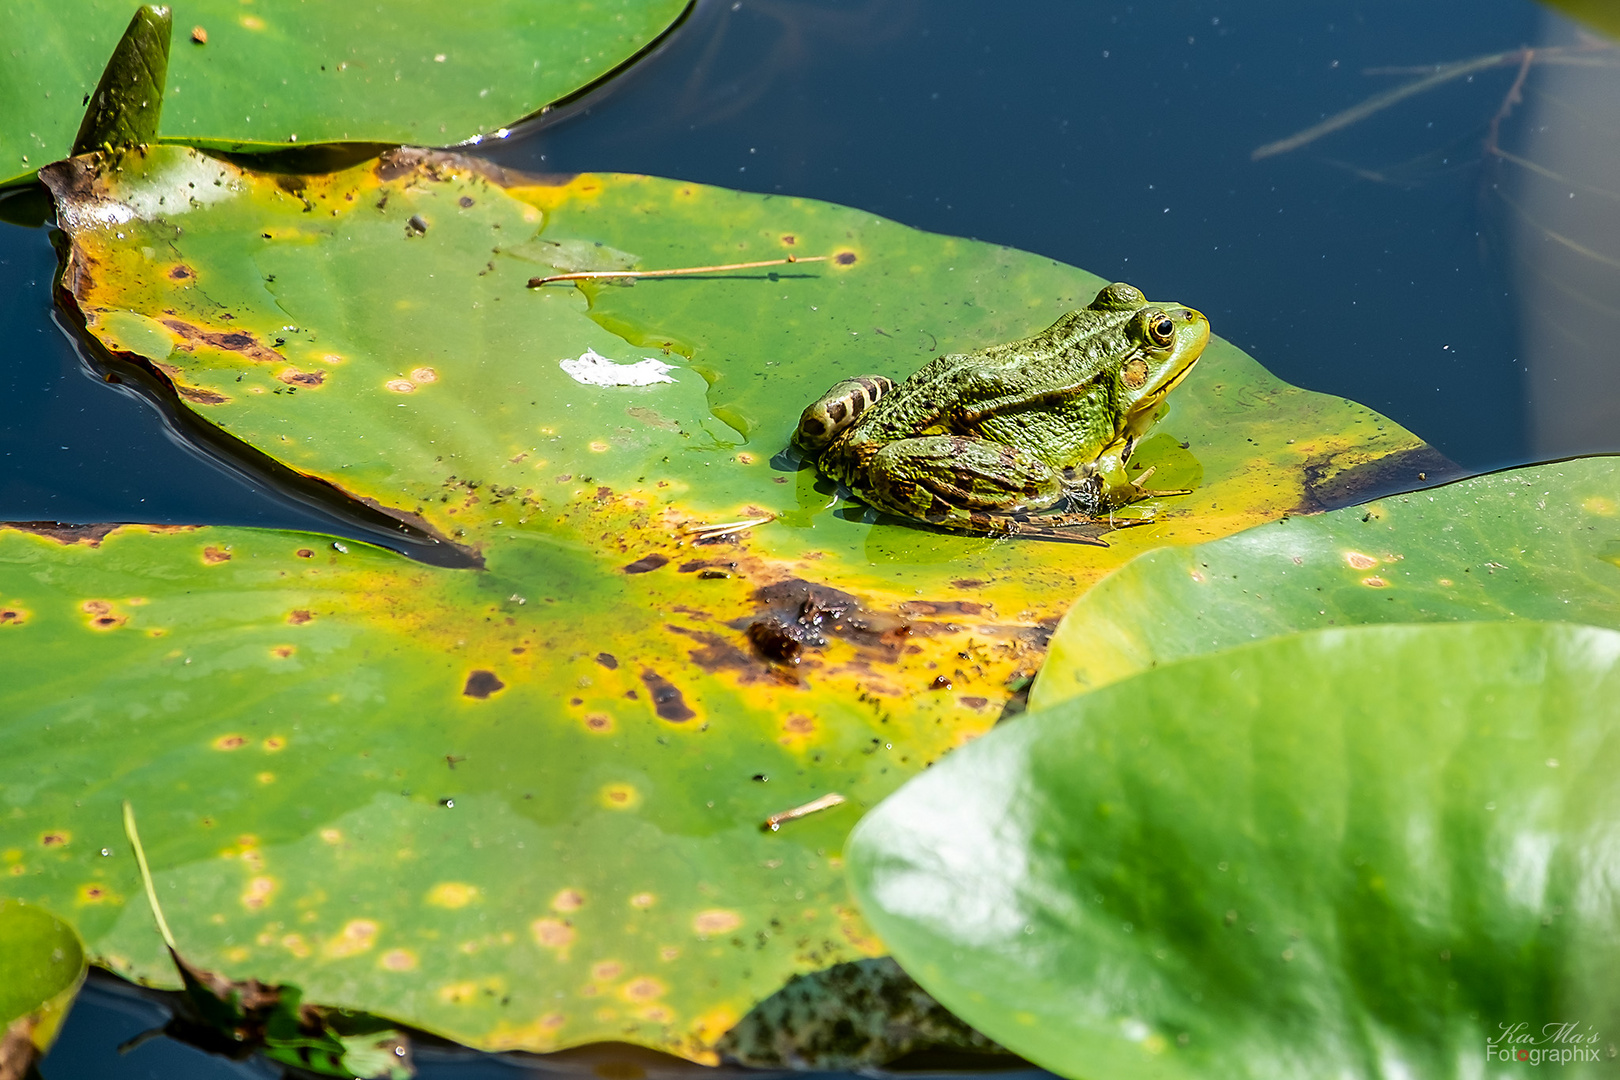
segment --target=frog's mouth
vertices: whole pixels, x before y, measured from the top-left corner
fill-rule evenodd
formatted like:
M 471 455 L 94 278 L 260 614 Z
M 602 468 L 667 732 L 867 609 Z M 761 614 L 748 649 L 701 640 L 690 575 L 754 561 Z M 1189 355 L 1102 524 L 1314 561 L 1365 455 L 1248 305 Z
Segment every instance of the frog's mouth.
M 1140 436 L 1142 431 L 1136 429 L 1144 421 L 1151 423 L 1150 419 L 1167 397 L 1190 373 L 1196 365 L 1208 343 L 1210 331 L 1208 321 L 1201 313 L 1189 308 L 1183 309 L 1184 315 L 1191 325 L 1187 328 L 1199 331 L 1193 341 L 1178 341 L 1178 345 L 1191 358 L 1162 383 L 1143 394 L 1129 409 L 1123 431 L 1128 435 Z

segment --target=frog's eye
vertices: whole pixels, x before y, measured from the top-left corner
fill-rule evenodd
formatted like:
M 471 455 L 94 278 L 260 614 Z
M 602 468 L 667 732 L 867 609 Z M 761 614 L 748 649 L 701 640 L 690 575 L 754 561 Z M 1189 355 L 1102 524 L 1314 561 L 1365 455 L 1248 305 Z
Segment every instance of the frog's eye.
M 1174 338 L 1175 324 L 1168 316 L 1161 313 L 1156 313 L 1148 318 L 1148 332 L 1151 339 L 1156 345 L 1163 347 L 1170 345 Z

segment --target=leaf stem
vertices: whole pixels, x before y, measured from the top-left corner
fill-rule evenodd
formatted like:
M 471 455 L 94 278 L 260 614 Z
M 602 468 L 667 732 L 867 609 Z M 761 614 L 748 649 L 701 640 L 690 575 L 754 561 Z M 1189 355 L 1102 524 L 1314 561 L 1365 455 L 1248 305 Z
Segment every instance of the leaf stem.
M 729 264 L 671 269 L 632 271 L 597 271 L 568 273 L 532 278 L 527 283 L 529 288 L 536 288 L 555 282 L 620 278 L 665 277 L 747 269 L 778 265 L 826 261 L 830 256 L 799 257 L 790 255 L 786 258 Z
M 174 939 L 167 924 L 156 895 L 153 881 L 143 847 L 139 838 L 132 806 L 128 800 L 123 801 L 123 819 L 126 835 L 132 844 L 141 874 L 145 890 L 159 929 L 166 944 L 173 952 L 178 952 Z

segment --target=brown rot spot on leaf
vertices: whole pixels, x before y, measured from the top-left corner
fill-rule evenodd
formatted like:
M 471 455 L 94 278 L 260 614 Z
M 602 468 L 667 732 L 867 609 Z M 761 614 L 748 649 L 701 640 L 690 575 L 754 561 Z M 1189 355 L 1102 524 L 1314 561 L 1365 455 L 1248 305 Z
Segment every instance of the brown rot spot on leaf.
M 296 650 L 294 646 L 288 645 L 280 645 L 270 648 L 271 655 L 279 659 L 287 659 L 294 655 Z
M 987 582 L 981 579 L 969 578 L 953 579 L 950 584 L 955 588 L 968 589 L 983 587 Z
M 963 705 L 969 708 L 977 710 L 985 708 L 989 703 L 987 698 L 976 696 L 964 696 L 959 699 Z
M 637 560 L 623 567 L 624 572 L 631 575 L 646 573 L 666 565 L 669 561 L 668 557 L 659 553 L 652 553 Z
M 612 670 L 616 669 L 619 665 L 617 658 L 611 654 L 606 652 L 601 652 L 596 655 L 595 660 L 598 664 L 607 669 Z
M 792 621 L 767 615 L 750 624 L 745 632 L 748 639 L 760 656 L 770 661 L 792 665 L 797 665 L 800 661 L 807 632 Z
M 306 548 L 300 548 L 295 553 L 297 557 L 307 559 L 312 558 L 314 553 L 313 550 Z
M 301 625 L 312 620 L 313 616 L 309 610 L 301 609 L 295 609 L 289 615 L 287 621 L 293 625 Z
M 682 723 L 694 718 L 697 714 L 687 706 L 679 689 L 662 676 L 648 668 L 644 668 L 640 676 L 642 682 L 647 686 L 659 717 L 670 722 Z
M 945 676 L 939 675 L 934 678 L 931 683 L 929 689 L 936 691 L 952 689 L 953 685 L 952 681 Z
M 195 278 L 195 272 L 189 267 L 184 264 L 178 264 L 170 269 L 168 273 L 168 277 L 173 280 L 179 281 Z
M 232 556 L 229 552 L 216 546 L 211 545 L 205 547 L 203 551 L 203 560 L 206 564 L 213 565 L 223 563 L 231 560 Z
M 180 397 L 195 404 L 216 405 L 228 403 L 231 399 L 217 392 L 198 387 L 182 386 L 177 386 L 176 391 Z
M 600 734 L 611 732 L 614 726 L 611 717 L 604 713 L 589 713 L 582 720 L 589 731 Z
M 80 609 L 90 616 L 89 625 L 94 630 L 110 630 L 118 628 L 127 622 L 128 616 L 115 612 L 111 603 L 105 600 L 94 599 L 83 601 Z
M 90 547 L 98 547 L 105 537 L 121 526 L 109 523 L 78 525 L 43 521 L 7 523 L 5 527 L 51 539 L 63 544 L 83 543 Z
M 843 251 L 835 254 L 834 261 L 841 266 L 846 266 L 854 264 L 857 260 L 856 253 L 849 251 Z
M 70 839 L 70 834 L 64 831 L 52 831 L 42 835 L 39 842 L 45 847 L 59 847 L 66 846 Z
M 462 695 L 482 700 L 505 688 L 505 684 L 494 672 L 482 669 L 471 671 L 466 680 Z
M 945 615 L 977 616 L 984 612 L 985 605 L 970 601 L 910 601 L 900 605 L 898 609 L 901 614 L 909 616 L 924 615 L 932 616 Z
M 317 387 L 323 384 L 326 373 L 322 371 L 304 372 L 291 367 L 280 372 L 275 376 L 278 380 L 286 384 L 310 387 Z
M 462 195 L 458 200 L 458 205 L 464 208 L 471 208 L 474 204 L 474 200 L 469 196 Z
M 265 363 L 273 362 L 286 363 L 286 358 L 274 349 L 260 343 L 252 333 L 241 331 L 228 331 L 210 330 L 177 317 L 170 317 L 162 320 L 162 324 L 182 337 L 185 343 L 178 347 L 186 351 L 194 351 L 199 345 L 221 351 L 235 353 L 251 361 Z
M 15 625 L 21 625 L 26 621 L 27 613 L 20 608 L 7 606 L 0 606 L 0 626 Z
M 822 648 L 828 643 L 824 631 L 843 630 L 845 616 L 861 609 L 855 596 L 836 589 L 795 579 L 764 586 L 755 592 L 754 599 L 764 609 L 755 616 L 733 623 L 734 628 L 742 629 L 760 656 L 775 663 L 798 664 L 805 647 Z

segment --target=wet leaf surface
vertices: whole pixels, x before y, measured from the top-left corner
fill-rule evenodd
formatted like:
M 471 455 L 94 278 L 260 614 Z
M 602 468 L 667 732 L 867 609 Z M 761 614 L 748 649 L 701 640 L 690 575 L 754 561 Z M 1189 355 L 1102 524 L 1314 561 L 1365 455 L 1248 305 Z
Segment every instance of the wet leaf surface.
M 1297 517 L 1198 547 L 1159 550 L 1133 563 L 1081 599 L 1059 625 L 1047 664 L 1031 691 L 1032 706 L 1048 705 L 1163 663 L 1295 631 L 1363 623 L 1528 619 L 1571 621 L 1620 629 L 1620 458 L 1598 457 L 1510 470 L 1314 517 Z
M 50 1046 L 87 972 L 83 945 L 71 926 L 42 908 L 13 898 L 0 897 L 0 1077 L 23 1077 Z M 16 865 L 10 850 L 3 854 L 7 862 Z
M 546 1049 L 605 1039 L 637 1042 L 712 1061 L 717 1038 L 792 976 L 881 953 L 845 892 L 841 841 L 857 816 L 926 764 L 988 729 L 1042 661 L 1047 631 L 1077 595 L 1138 551 L 1210 538 L 1377 484 L 1409 483 L 1437 457 L 1410 434 L 1361 406 L 1282 385 L 1228 343 L 1215 341 L 1136 460 L 1194 495 L 1160 501 L 1156 523 L 1110 534 L 1111 548 L 992 541 L 877 520 L 781 453 L 801 409 L 841 376 L 871 369 L 901 377 L 933 356 L 1028 334 L 1096 294 L 1100 278 L 1010 249 L 926 234 L 846 208 L 633 176 L 516 177 L 452 156 L 405 150 L 333 175 L 256 174 L 189 149 L 160 148 L 47 169 L 72 246 L 61 298 L 109 354 L 154 366 L 198 415 L 269 455 L 462 550 L 467 570 L 426 566 L 351 541 L 230 529 L 4 533 L 0 590 L 24 682 L 3 699 L 19 751 L 0 781 L 33 785 L 15 831 L 34 895 L 75 901 L 95 870 L 118 877 L 109 894 L 74 908 L 95 953 L 118 971 L 161 979 L 165 960 L 121 866 L 92 858 L 98 843 L 42 847 L 38 836 L 116 828 L 116 800 L 135 801 L 165 907 L 188 958 L 232 978 L 301 987 L 306 1001 L 365 1010 L 483 1047 Z M 530 276 L 581 265 L 700 266 L 794 253 L 835 255 L 824 265 L 613 286 L 526 288 Z M 626 367 L 656 360 L 666 381 L 588 386 L 569 372 L 616 373 L 587 355 Z
M 604 77 L 658 38 L 685 11 L 685 0 L 547 0 L 542 4 L 505 0 L 450 11 L 429 0 L 402 0 L 385 5 L 300 4 L 249 10 L 235 0 L 198 0 L 179 11 L 160 134 L 196 145 L 259 150 L 320 142 L 452 144 L 497 131 Z M 42 165 L 67 155 L 84 107 L 135 6 L 121 0 L 21 0 L 7 6 L 7 62 L 0 70 L 0 184 L 28 176 Z
M 1296 635 L 1164 666 L 1011 721 L 912 781 L 861 821 L 850 841 L 851 878 L 863 910 L 908 972 L 957 1015 L 1034 1062 L 1071 1077 L 1507 1076 L 1550 1061 L 1576 1077 L 1609 1074 L 1619 1013 L 1615 882 L 1607 855 L 1620 824 L 1620 794 L 1611 780 L 1620 758 L 1620 632 L 1568 624 L 1506 622 L 1335 629 Z
M 148 144 L 156 140 L 162 110 L 173 18 L 168 7 L 140 6 L 113 52 L 90 99 L 72 149 L 73 154 Z

